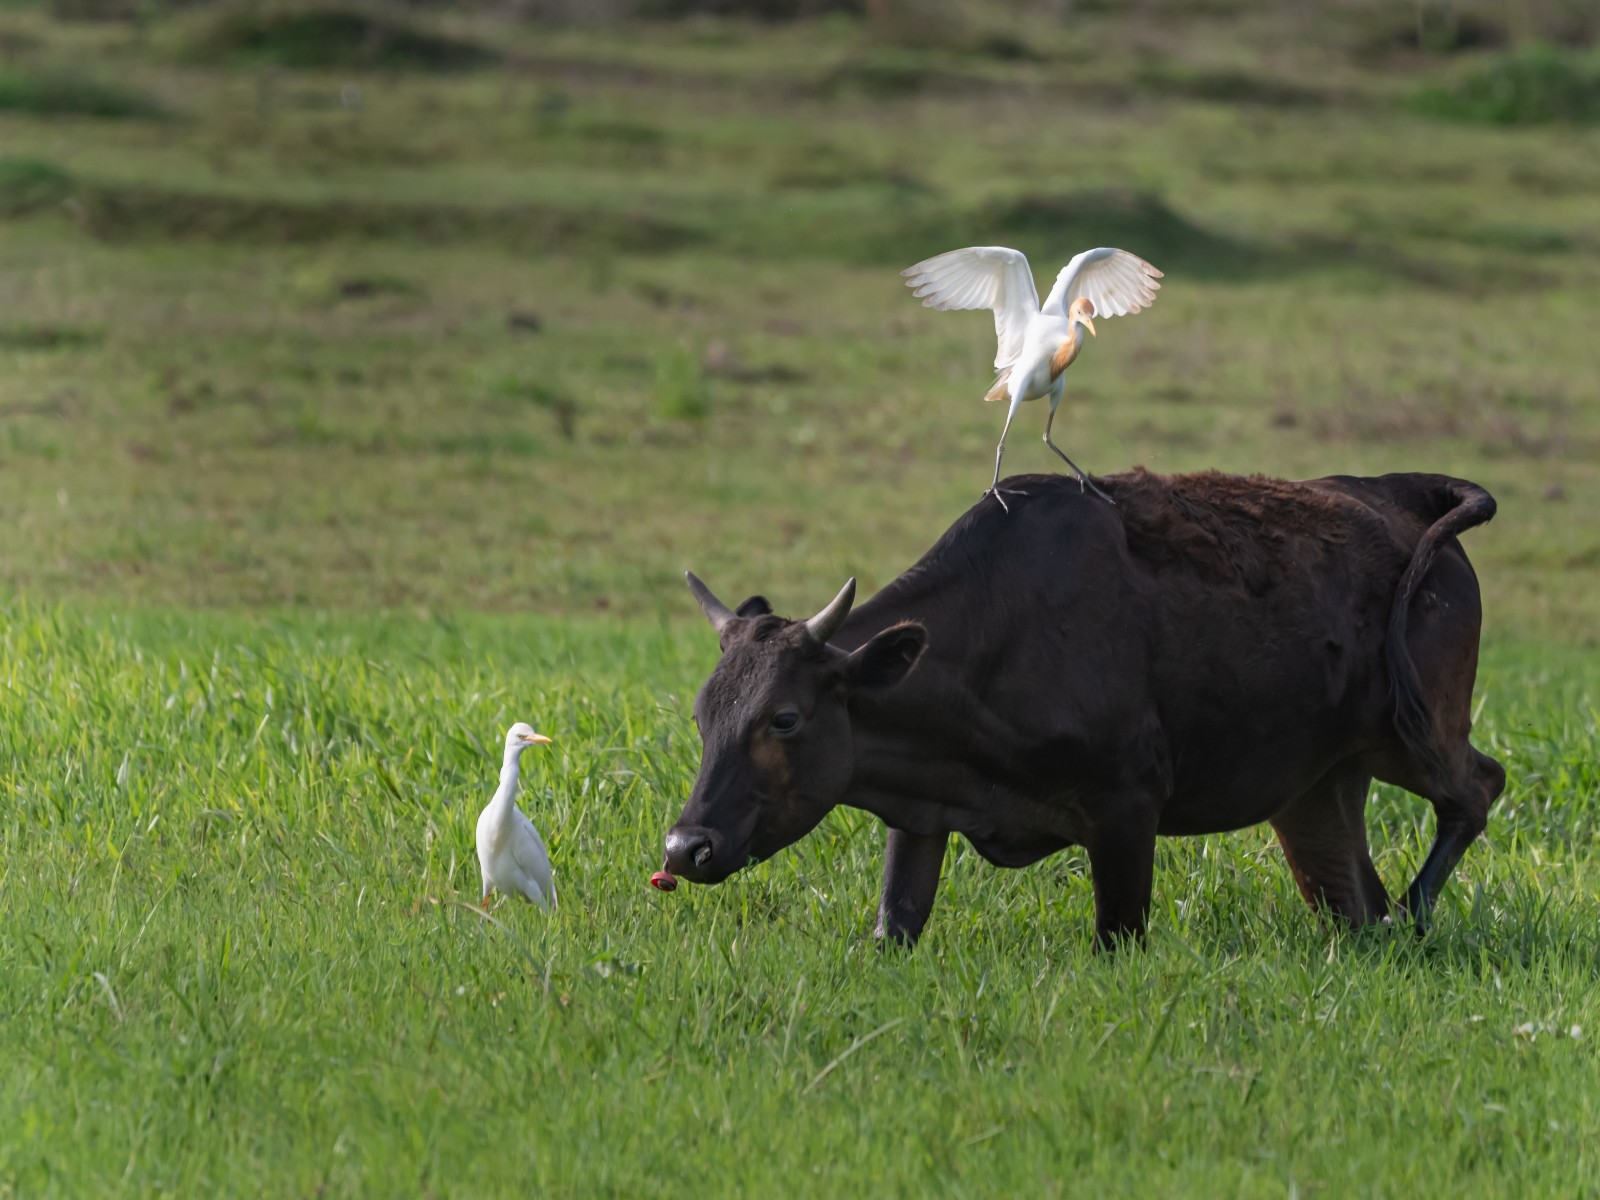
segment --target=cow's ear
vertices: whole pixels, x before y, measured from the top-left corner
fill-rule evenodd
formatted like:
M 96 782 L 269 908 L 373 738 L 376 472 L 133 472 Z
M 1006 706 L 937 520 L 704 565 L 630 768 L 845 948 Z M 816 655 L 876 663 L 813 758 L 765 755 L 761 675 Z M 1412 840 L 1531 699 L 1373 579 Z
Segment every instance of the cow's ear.
M 926 647 L 927 635 L 923 626 L 913 623 L 895 625 L 881 632 L 849 656 L 846 661 L 846 678 L 851 688 L 863 690 L 882 690 L 896 685 L 912 671 Z
M 773 612 L 771 605 L 764 596 L 756 595 L 745 600 L 735 611 L 735 615 L 742 618 L 749 618 L 768 615 Z

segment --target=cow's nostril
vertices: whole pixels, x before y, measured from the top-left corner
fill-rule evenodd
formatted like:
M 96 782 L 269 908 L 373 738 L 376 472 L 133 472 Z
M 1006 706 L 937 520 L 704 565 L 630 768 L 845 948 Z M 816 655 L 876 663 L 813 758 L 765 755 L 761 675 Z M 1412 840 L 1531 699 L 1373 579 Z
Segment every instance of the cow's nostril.
M 673 830 L 667 834 L 665 841 L 666 869 L 675 874 L 695 878 L 696 873 L 706 868 L 715 857 L 715 846 L 712 838 L 704 832 Z

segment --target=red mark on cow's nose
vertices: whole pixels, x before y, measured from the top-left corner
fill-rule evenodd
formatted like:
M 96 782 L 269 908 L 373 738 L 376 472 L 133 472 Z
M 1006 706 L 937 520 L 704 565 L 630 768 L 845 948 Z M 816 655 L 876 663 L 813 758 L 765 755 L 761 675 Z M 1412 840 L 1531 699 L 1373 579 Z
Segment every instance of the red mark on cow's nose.
M 678 884 L 676 877 L 666 870 L 658 870 L 651 876 L 649 881 L 651 885 L 661 891 L 668 892 L 675 890 Z

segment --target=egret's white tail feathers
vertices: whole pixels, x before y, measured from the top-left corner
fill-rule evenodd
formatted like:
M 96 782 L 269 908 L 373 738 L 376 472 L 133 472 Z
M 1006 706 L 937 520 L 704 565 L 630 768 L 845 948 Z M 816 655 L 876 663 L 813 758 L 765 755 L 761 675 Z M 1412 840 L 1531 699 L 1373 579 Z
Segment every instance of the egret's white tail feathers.
M 994 383 L 984 397 L 985 402 L 992 402 L 1009 398 L 1008 384 L 1012 368 L 1008 367 L 998 373 Z

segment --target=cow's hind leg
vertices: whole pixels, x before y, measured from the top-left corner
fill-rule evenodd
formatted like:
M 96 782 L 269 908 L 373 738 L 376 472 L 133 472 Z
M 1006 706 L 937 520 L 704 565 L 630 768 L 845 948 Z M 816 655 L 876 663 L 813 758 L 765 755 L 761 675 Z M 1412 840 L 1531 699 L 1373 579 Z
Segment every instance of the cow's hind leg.
M 1404 906 L 1420 929 L 1425 927 L 1439 893 L 1469 846 L 1485 830 L 1489 809 L 1502 792 L 1505 782 L 1505 771 L 1497 761 L 1463 744 L 1464 753 L 1454 779 L 1436 788 L 1412 788 L 1430 800 L 1435 810 L 1437 825 L 1434 841 L 1422 866 L 1406 892 Z
M 1371 779 L 1364 768 L 1347 764 L 1337 768 L 1270 818 L 1296 881 L 1307 902 L 1316 910 L 1328 909 L 1355 927 L 1383 920 L 1389 916 L 1390 901 L 1370 857 L 1365 822 L 1365 808 Z
M 1411 603 L 1405 642 L 1422 692 L 1420 709 L 1425 715 L 1425 727 L 1368 759 L 1374 775 L 1427 799 L 1435 810 L 1437 825 L 1433 846 L 1405 895 L 1404 908 L 1422 931 L 1442 888 L 1472 842 L 1485 829 L 1489 810 L 1504 788 L 1505 772 L 1499 764 L 1470 745 L 1471 702 L 1476 673 L 1480 618 L 1476 580 L 1460 551 L 1442 552 Z

